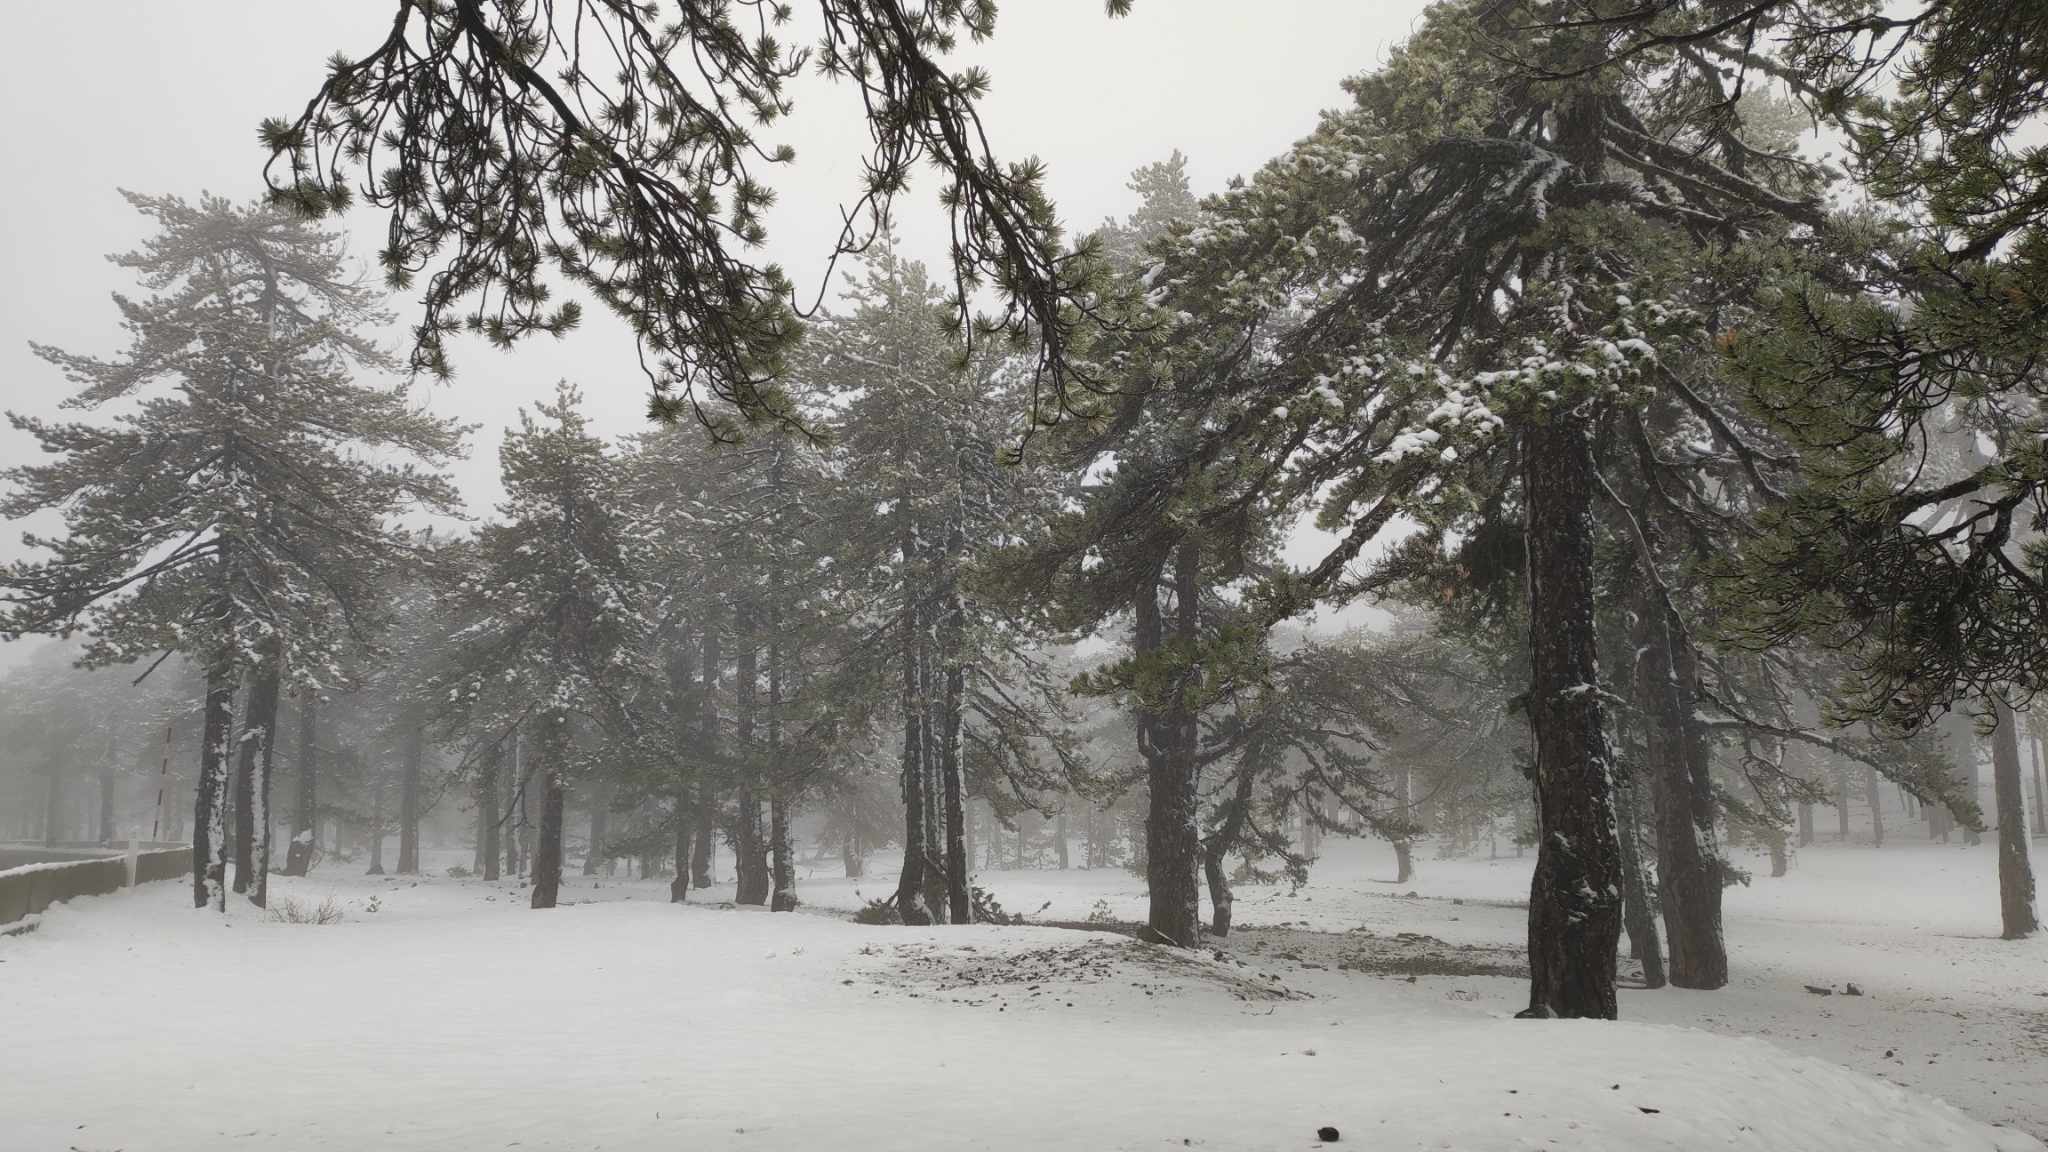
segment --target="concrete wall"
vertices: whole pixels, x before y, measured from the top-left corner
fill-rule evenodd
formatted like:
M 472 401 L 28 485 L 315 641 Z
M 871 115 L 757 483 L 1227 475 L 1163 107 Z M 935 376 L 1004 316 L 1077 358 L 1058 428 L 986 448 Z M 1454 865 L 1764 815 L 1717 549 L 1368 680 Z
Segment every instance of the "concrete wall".
M 102 848 L 94 858 L 66 859 L 83 853 L 37 849 L 42 860 L 0 872 L 0 926 L 43 911 L 51 904 L 80 896 L 111 893 L 128 884 L 128 866 L 125 852 L 111 854 Z M 190 875 L 191 853 L 188 847 L 142 849 L 136 856 L 136 884 Z

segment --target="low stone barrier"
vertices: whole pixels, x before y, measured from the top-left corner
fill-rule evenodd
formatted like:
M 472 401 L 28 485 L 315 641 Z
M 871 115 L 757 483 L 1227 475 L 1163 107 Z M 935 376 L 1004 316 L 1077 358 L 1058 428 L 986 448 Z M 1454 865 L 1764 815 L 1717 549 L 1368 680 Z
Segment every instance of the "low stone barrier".
M 16 922 L 45 910 L 51 904 L 81 896 L 107 894 L 133 883 L 147 883 L 191 874 L 191 850 L 185 847 L 146 849 L 135 853 L 135 876 L 130 881 L 127 852 L 102 849 L 98 858 L 46 860 L 0 871 L 0 926 Z M 64 852 L 51 854 L 66 858 L 80 853 Z

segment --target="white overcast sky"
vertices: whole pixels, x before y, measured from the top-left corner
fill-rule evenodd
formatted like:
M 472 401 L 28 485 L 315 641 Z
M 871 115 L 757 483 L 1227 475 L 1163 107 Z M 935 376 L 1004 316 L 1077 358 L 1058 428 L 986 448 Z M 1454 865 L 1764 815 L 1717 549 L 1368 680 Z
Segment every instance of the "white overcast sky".
M 135 246 L 146 230 L 115 190 L 252 197 L 261 190 L 256 123 L 304 105 L 332 52 L 361 55 L 388 29 L 393 0 L 115 0 L 14 5 L 0 96 L 10 110 L 0 186 L 0 407 L 51 415 L 68 388 L 58 372 L 29 354 L 31 338 L 79 351 L 113 352 L 121 337 L 109 293 L 133 288 L 103 256 Z M 1132 17 L 1110 21 L 1100 0 L 1022 0 L 1003 6 L 994 40 L 965 53 L 994 77 L 982 115 L 1001 156 L 1044 158 L 1063 221 L 1082 229 L 1133 207 L 1124 182 L 1130 170 L 1179 149 L 1187 155 L 1197 192 L 1215 191 L 1232 175 L 1249 172 L 1313 127 L 1318 111 L 1342 103 L 1341 78 L 1374 67 L 1415 25 L 1423 0 L 1139 0 Z M 485 513 L 498 497 L 495 454 L 501 428 L 564 376 L 582 385 L 597 428 L 610 436 L 640 427 L 644 387 L 622 325 L 593 308 L 583 329 L 561 341 L 531 341 L 508 355 L 468 340 L 455 348 L 457 380 L 427 389 L 434 409 L 483 425 L 456 472 L 473 510 Z M 844 202 L 853 192 L 863 131 L 851 90 L 810 79 L 798 89 L 796 115 L 767 138 L 795 146 L 796 163 L 767 170 L 780 196 L 770 224 L 769 252 L 814 291 Z M 944 221 L 927 178 L 897 205 L 898 227 L 910 252 L 935 264 L 943 258 Z M 365 265 L 376 251 L 382 219 L 364 207 L 346 221 Z M 0 427 L 0 460 L 19 463 L 35 451 L 28 438 Z M 20 555 L 15 524 L 4 528 L 0 557 Z M 393 309 L 407 319 L 415 302 L 398 299 Z

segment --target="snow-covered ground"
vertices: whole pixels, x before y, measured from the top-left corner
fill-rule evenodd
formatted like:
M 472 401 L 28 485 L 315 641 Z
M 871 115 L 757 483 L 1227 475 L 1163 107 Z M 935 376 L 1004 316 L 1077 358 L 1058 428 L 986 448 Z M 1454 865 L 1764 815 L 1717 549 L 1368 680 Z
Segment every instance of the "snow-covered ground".
M 668 905 L 663 883 L 569 877 L 563 909 L 532 913 L 514 884 L 362 877 L 347 865 L 273 887 L 310 905 L 332 895 L 346 914 L 336 925 L 282 924 L 242 906 L 223 919 L 186 908 L 182 884 L 159 884 L 52 909 L 36 932 L 0 942 L 0 1148 L 30 1150 L 888 1148 L 1004 1149 L 1313 1148 L 1324 1124 L 1373 1149 L 2035 1149 L 2048 1119 L 2048 941 L 1997 941 L 1988 847 L 1808 850 L 1790 877 L 1730 892 L 1728 923 L 1736 981 L 1719 993 L 1625 991 L 1622 1024 L 1511 1020 L 1524 992 L 1519 980 L 1418 966 L 1414 980 L 1360 958 L 1414 946 L 1513 963 L 1529 861 L 1419 861 L 1420 875 L 1397 890 L 1384 844 L 1333 844 L 1310 887 L 1241 892 L 1236 935 L 1222 960 L 1057 928 L 871 929 L 827 913 L 888 890 L 886 874 L 853 883 L 819 870 L 801 883 L 809 915 Z M 1010 910 L 1048 921 L 1141 915 L 1142 885 L 1121 871 L 991 872 L 981 878 Z M 1801 986 L 1854 983 L 1867 995 L 1817 997 Z

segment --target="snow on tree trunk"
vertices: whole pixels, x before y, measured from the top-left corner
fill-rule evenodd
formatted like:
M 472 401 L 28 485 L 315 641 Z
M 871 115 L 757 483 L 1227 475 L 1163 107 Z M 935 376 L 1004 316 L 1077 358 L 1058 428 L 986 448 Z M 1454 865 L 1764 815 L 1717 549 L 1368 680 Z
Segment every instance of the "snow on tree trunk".
M 227 853 L 225 830 L 225 810 L 235 679 L 231 668 L 223 661 L 209 670 L 205 700 L 200 771 L 195 788 L 192 845 L 195 907 L 204 908 L 210 903 L 224 912 Z
M 899 655 L 902 680 L 900 707 L 904 728 L 901 785 L 905 824 L 903 847 L 904 855 L 897 888 L 896 905 L 899 918 L 908 925 L 929 925 L 934 917 L 926 901 L 926 817 L 927 809 L 923 722 L 925 713 L 921 693 L 918 652 L 921 630 L 916 591 L 907 576 L 900 626 Z M 908 502 L 899 495 L 898 506 L 903 512 L 905 525 L 902 532 L 906 566 L 915 554 L 915 535 L 908 526 Z
M 946 831 L 943 776 L 940 745 L 944 728 L 942 675 L 935 670 L 936 653 L 933 644 L 926 642 L 916 648 L 918 697 L 923 703 L 921 764 L 923 769 L 922 795 L 925 801 L 923 866 L 924 906 L 935 924 L 945 923 L 950 912 L 945 849 Z
M 2035 887 L 2029 856 L 2017 730 L 2018 718 L 2003 699 L 1993 698 L 1996 726 L 1993 735 L 1994 788 L 1997 823 L 2002 936 L 2006 939 L 2019 939 L 2031 935 L 2040 926 L 2035 901 Z
M 305 876 L 309 870 L 317 838 L 317 759 L 316 736 L 316 692 L 309 687 L 301 687 L 299 694 L 299 729 L 292 834 L 284 871 L 287 876 Z
M 535 909 L 553 908 L 557 905 L 563 862 L 564 784 L 562 776 L 569 744 L 569 724 L 567 716 L 558 712 L 544 715 L 540 719 L 540 769 L 543 790 L 539 831 L 530 868 L 533 887 L 530 906 Z
M 1644 875 L 1641 857 L 1642 829 L 1638 799 L 1639 785 L 1632 775 L 1617 782 L 1617 811 L 1623 881 L 1624 921 L 1630 942 L 1631 956 L 1642 964 L 1646 989 L 1663 988 L 1667 982 L 1662 945 L 1656 928 L 1656 916 L 1649 897 L 1650 887 Z
M 1619 846 L 1613 802 L 1613 766 L 1600 693 L 1593 616 L 1593 535 L 1590 506 L 1594 470 L 1585 416 L 1556 411 L 1525 425 L 1522 448 L 1526 513 L 1532 677 L 1527 707 L 1534 732 L 1538 846 L 1529 907 L 1530 1014 L 1613 1019 L 1617 1014 L 1614 973 L 1621 909 Z
M 964 549 L 964 536 L 957 522 L 948 540 L 945 619 L 942 624 L 943 668 L 942 729 L 939 740 L 945 838 L 944 849 L 949 923 L 968 924 L 972 918 L 963 806 L 961 731 L 965 684 L 963 643 L 966 608 L 958 586 L 957 554 Z
M 255 843 L 260 831 L 255 825 L 257 758 L 274 722 L 278 692 L 277 670 L 272 665 L 258 672 L 251 680 L 241 728 L 235 735 L 236 750 L 233 783 L 233 822 L 232 829 L 234 866 L 233 891 L 246 894 L 253 882 Z

